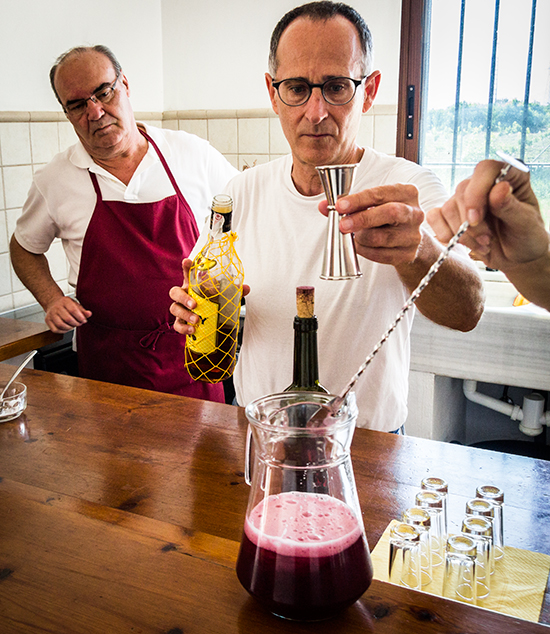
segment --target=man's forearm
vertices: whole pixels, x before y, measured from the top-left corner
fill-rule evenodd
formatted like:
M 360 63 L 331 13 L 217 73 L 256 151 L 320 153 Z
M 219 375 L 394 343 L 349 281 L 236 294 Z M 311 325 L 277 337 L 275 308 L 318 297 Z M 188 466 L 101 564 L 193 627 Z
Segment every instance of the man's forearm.
M 470 263 L 451 253 L 417 300 L 416 305 L 423 315 L 437 324 L 465 332 L 475 328 L 483 312 L 484 300 L 483 284 L 479 275 Z M 414 262 L 396 267 L 398 274 L 411 293 L 414 290 L 442 251 L 441 245 L 429 235 L 424 233 Z
M 550 250 L 546 254 L 534 261 L 520 264 L 502 270 L 509 280 L 524 297 L 530 301 L 550 311 Z
M 10 254 L 13 267 L 20 280 L 33 295 L 46 312 L 49 306 L 56 300 L 65 295 L 52 277 L 46 256 L 42 254 L 32 254 L 20 245 L 13 236 L 10 243 Z

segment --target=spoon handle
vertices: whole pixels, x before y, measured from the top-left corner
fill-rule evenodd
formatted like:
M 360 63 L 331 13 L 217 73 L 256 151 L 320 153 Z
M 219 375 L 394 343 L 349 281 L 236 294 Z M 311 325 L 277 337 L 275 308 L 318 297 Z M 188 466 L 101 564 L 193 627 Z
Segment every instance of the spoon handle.
M 33 350 L 23 361 L 19 367 L 16 370 L 6 385 L 3 389 L 0 395 L 0 399 L 3 398 L 8 389 L 24 368 L 27 364 L 34 356 L 37 352 L 37 350 Z
M 405 314 L 413 304 L 430 281 L 456 244 L 469 227 L 469 223 L 465 221 L 448 243 L 446 247 L 413 292 L 392 324 L 384 334 L 371 353 L 366 359 L 357 372 L 352 378 L 342 393 L 331 402 L 332 409 L 335 410 L 341 406 L 347 395 L 355 385 L 358 380 Z M 501 169 L 495 180 L 495 184 L 505 180 L 510 168 L 514 167 L 524 172 L 529 172 L 529 168 L 519 161 L 502 152 L 497 151 L 498 157 L 506 163 Z
M 469 222 L 464 222 L 434 263 L 413 292 L 393 322 L 376 345 L 373 350 L 350 381 L 344 391 L 339 398 L 340 403 L 344 401 L 346 396 L 355 385 L 360 376 L 361 376 L 380 349 L 406 313 L 414 303 L 431 280 L 456 244 L 469 227 Z

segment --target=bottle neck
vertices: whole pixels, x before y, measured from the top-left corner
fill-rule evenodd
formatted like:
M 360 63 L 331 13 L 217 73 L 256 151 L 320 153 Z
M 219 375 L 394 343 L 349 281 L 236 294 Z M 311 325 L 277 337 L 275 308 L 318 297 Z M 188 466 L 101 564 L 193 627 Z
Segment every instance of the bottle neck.
M 318 322 L 316 317 L 306 318 L 295 317 L 294 322 L 294 353 L 293 380 L 292 385 L 287 389 L 292 390 L 328 391 L 319 384 L 317 337 Z
M 222 233 L 227 233 L 231 231 L 232 215 L 232 211 L 228 211 L 227 213 L 221 213 L 213 208 L 211 212 L 210 223 L 210 235 L 214 236 L 218 235 Z

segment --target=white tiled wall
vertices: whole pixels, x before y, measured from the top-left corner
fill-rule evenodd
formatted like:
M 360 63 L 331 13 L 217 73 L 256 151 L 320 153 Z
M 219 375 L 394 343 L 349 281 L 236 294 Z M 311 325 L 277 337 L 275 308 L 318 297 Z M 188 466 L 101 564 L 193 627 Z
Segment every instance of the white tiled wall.
M 10 265 L 8 244 L 28 192 L 34 171 L 49 161 L 57 152 L 62 151 L 75 142 L 76 136 L 71 126 L 61 113 L 0 112 L 0 313 L 32 304 L 35 300 L 18 279 Z M 207 111 L 209 110 L 156 113 L 136 113 L 136 118 L 151 124 L 177 130 L 185 130 L 206 139 L 223 154 L 238 169 L 266 162 L 289 152 L 289 147 L 283 134 L 278 119 L 271 110 Z M 396 106 L 376 106 L 363 117 L 358 143 L 389 154 L 395 155 L 397 112 Z M 54 278 L 64 291 L 68 292 L 66 259 L 60 241 L 55 240 L 47 255 Z
M 14 230 L 17 218 L 20 214 L 30 186 L 34 172 L 49 161 L 57 153 L 76 141 L 76 137 L 71 125 L 61 115 L 54 113 L 2 112 L 0 116 L 0 313 L 31 304 L 35 302 L 30 292 L 26 290 L 13 271 L 9 258 L 9 240 Z M 56 241 L 47 255 L 54 278 L 64 290 L 68 291 L 67 280 L 67 266 L 61 243 Z

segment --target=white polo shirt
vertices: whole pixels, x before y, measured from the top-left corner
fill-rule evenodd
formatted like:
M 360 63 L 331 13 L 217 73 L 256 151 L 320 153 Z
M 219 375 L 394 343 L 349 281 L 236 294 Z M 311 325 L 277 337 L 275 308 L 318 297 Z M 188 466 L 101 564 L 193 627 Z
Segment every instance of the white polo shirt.
M 79 140 L 75 145 L 55 156 L 49 164 L 36 172 L 21 216 L 17 222 L 14 235 L 18 243 L 31 253 L 41 254 L 46 252 L 55 238 L 61 238 L 69 263 L 69 284 L 76 286 L 84 237 L 96 204 L 96 195 L 88 171 L 94 172 L 97 176 L 103 199 L 133 203 L 154 202 L 175 194 L 174 189 L 153 146 L 149 144 L 148 150 L 127 186 L 94 162 Z M 209 214 L 213 196 L 222 192 L 228 181 L 239 172 L 216 150 L 206 141 L 189 133 L 144 126 L 147 133 L 159 147 L 183 195 L 191 208 L 200 230 Z

